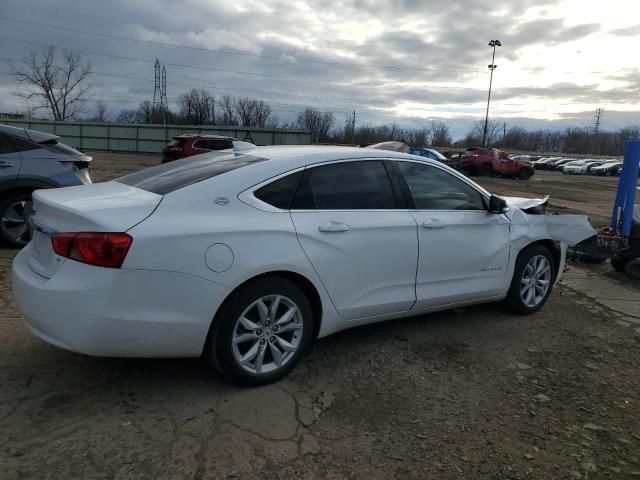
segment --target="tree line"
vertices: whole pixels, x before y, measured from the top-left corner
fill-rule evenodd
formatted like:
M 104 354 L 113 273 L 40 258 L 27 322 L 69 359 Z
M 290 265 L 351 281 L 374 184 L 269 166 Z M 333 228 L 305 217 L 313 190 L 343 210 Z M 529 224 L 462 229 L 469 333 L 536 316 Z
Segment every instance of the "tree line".
M 572 154 L 588 154 L 610 156 L 623 155 L 626 141 L 640 139 L 640 128 L 636 126 L 629 126 L 613 131 L 597 131 L 593 128 L 585 127 L 569 127 L 562 130 L 539 129 L 529 130 L 519 126 L 507 127 L 506 122 L 490 121 L 487 126 L 487 146 L 513 150 L 533 152 L 554 152 Z M 481 145 L 484 127 L 484 121 L 479 121 L 474 123 L 464 138 L 455 144 L 459 146 Z

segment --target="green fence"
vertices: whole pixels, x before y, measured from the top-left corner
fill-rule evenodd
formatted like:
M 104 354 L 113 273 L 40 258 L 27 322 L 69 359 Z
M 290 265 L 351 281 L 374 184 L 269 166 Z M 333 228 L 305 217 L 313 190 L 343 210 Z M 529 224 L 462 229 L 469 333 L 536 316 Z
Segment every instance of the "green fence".
M 311 136 L 310 132 L 303 130 L 256 128 L 251 127 L 219 126 L 162 125 L 80 122 L 60 122 L 36 120 L 1 120 L 0 123 L 54 134 L 59 136 L 62 142 L 70 146 L 86 150 L 96 150 L 122 152 L 157 153 L 175 136 L 183 134 L 208 134 L 229 136 L 258 145 L 302 145 L 311 143 Z

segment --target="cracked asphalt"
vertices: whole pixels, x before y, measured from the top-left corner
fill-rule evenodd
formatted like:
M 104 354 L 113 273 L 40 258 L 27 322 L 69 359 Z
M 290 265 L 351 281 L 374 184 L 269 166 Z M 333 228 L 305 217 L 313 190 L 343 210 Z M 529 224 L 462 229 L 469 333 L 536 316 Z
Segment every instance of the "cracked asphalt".
M 623 289 L 629 304 L 638 303 L 640 291 L 622 276 L 574 267 L 541 312 L 525 318 L 508 314 L 498 305 L 487 305 L 360 327 L 319 340 L 290 376 L 277 384 L 245 390 L 225 384 L 201 359 L 137 360 L 87 357 L 57 349 L 37 339 L 24 326 L 11 298 L 9 273 L 14 250 L 0 249 L 0 479 L 202 479 L 206 478 L 385 479 L 551 479 L 640 478 L 640 395 L 638 318 L 618 305 L 607 305 L 589 288 L 591 278 L 611 280 L 598 288 Z M 115 155 L 96 155 L 96 176 L 103 179 L 152 162 L 147 157 L 122 159 Z

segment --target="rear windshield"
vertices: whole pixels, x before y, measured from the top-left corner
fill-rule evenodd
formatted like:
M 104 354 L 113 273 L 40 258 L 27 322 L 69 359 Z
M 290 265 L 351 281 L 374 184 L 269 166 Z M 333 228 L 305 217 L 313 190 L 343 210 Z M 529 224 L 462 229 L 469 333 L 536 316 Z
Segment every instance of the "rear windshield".
M 174 137 L 172 141 L 171 141 L 166 145 L 169 147 L 181 146 L 185 143 L 186 139 L 184 138 Z
M 115 181 L 140 189 L 161 195 L 169 193 L 210 178 L 259 162 L 267 160 L 263 158 L 231 152 L 213 152 L 208 154 L 200 155 L 159 165 L 116 179 Z

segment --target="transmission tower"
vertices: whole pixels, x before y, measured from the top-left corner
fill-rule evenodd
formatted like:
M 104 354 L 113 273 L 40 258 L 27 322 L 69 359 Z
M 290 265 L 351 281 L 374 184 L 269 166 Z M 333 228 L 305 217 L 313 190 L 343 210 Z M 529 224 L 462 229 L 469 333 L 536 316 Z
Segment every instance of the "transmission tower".
M 166 91 L 166 70 L 165 65 L 162 65 L 161 82 L 161 97 L 160 101 L 163 115 L 163 123 L 166 124 L 168 108 L 167 98 Z
M 154 80 L 155 78 L 154 87 L 154 91 L 152 107 L 152 112 L 160 111 L 162 107 L 162 102 L 161 79 L 161 70 L 159 61 L 157 57 L 154 66 Z
M 603 112 L 603 108 L 598 108 L 596 111 L 595 115 L 594 126 L 594 132 L 596 135 L 599 131 L 601 123 L 601 117 Z

